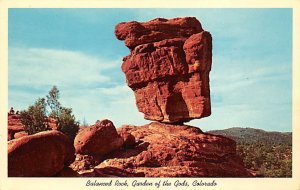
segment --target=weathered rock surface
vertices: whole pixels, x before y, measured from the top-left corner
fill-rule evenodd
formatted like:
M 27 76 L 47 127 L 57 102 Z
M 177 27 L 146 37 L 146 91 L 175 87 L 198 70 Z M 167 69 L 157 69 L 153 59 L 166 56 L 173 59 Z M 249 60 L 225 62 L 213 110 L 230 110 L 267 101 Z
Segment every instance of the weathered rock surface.
M 59 172 L 66 166 L 70 165 L 74 161 L 75 157 L 74 152 L 75 154 L 74 148 L 72 144 L 69 140 L 67 136 L 60 132 L 53 130 L 38 133 L 33 135 L 23 137 L 9 141 L 8 142 L 8 176 L 13 177 L 45 177 L 52 176 Z
M 120 40 L 124 40 L 126 45 L 131 51 L 130 55 L 123 58 L 122 71 L 125 73 L 128 86 L 135 92 L 136 104 L 140 112 L 143 112 L 146 119 L 170 123 L 181 123 L 192 119 L 205 117 L 211 115 L 210 102 L 209 75 L 212 62 L 212 38 L 209 32 L 203 30 L 199 21 L 193 17 L 187 17 L 185 18 L 177 18 L 168 20 L 159 18 L 148 22 L 140 23 L 136 21 L 118 24 L 115 29 L 115 35 Z
M 144 126 L 136 127 L 130 126 L 124 127 L 126 131 L 134 135 L 139 144 L 135 148 L 117 152 L 110 155 L 112 159 L 108 159 L 101 163 L 97 168 L 114 167 L 136 172 L 140 172 L 144 173 L 146 177 L 161 177 L 198 176 L 232 177 L 251 176 L 245 169 L 242 160 L 236 155 L 236 144 L 233 140 L 220 136 L 203 133 L 199 128 L 182 125 L 168 125 L 155 122 Z
M 114 167 L 97 168 L 98 165 L 106 159 L 103 157 L 94 156 L 88 155 L 83 155 L 77 154 L 74 162 L 68 168 L 64 168 L 57 176 L 62 177 L 145 177 L 144 173 L 138 172 L 139 173 L 132 172 L 118 168 Z
M 126 132 L 134 136 L 137 142 L 134 147 L 119 149 L 107 155 L 101 160 L 88 156 L 80 156 L 70 167 L 82 177 L 96 177 L 100 176 L 104 177 L 108 176 L 123 177 L 145 176 L 146 177 L 252 177 L 251 173 L 246 170 L 241 159 L 236 152 L 236 143 L 232 140 L 221 136 L 204 133 L 198 128 L 184 125 L 169 125 L 156 122 L 146 125 L 137 127 L 130 125 L 121 127 L 118 131 Z
M 76 154 L 76 156 L 75 161 L 70 165 L 70 169 L 71 168 L 75 171 L 80 175 L 82 175 L 84 173 L 89 173 L 93 168 L 101 163 L 104 159 L 104 157 L 95 155 L 97 156 L 88 155 Z
M 103 156 L 119 148 L 123 145 L 123 140 L 118 134 L 115 127 L 111 121 L 107 120 L 103 120 L 101 121 L 97 121 L 95 125 L 89 127 L 83 128 L 82 128 L 76 136 L 74 142 L 76 153 L 82 154 L 93 155 Z
M 172 38 L 181 37 L 188 37 L 196 33 L 203 31 L 202 27 L 200 23 L 196 18 L 192 17 L 188 17 L 184 18 L 178 18 L 167 20 L 169 19 L 159 18 L 155 19 L 148 22 L 143 23 L 134 21 L 130 22 L 125 22 L 119 23 L 116 27 L 115 33 L 118 39 L 125 41 L 126 46 L 132 49 L 137 46 L 142 44 L 154 42 Z

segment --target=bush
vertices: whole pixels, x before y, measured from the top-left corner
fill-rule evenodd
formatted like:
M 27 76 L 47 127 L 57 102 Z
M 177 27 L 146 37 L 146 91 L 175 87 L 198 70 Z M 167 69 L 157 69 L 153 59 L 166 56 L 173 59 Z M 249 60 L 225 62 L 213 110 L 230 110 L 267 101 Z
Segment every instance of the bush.
M 75 121 L 75 118 L 73 114 L 72 116 L 72 109 L 70 108 L 62 108 L 60 111 L 60 113 L 58 121 L 58 130 L 64 133 L 68 136 L 73 140 L 75 137 L 78 131 L 79 127 L 79 122 Z
M 55 119 L 57 129 L 65 134 L 73 141 L 79 129 L 79 122 L 76 121 L 75 117 L 72 113 L 72 109 L 68 108 L 62 107 L 60 102 L 58 101 L 59 97 L 59 91 L 56 86 L 53 86 L 46 97 L 47 100 L 40 98 L 36 101 L 34 105 L 29 106 L 28 110 L 21 111 L 20 115 L 22 124 L 25 126 L 25 129 L 28 134 L 34 134 L 43 131 L 48 130 L 49 126 L 47 119 L 48 117 Z M 47 116 L 47 104 L 51 112 Z
M 47 130 L 48 128 L 47 118 L 46 113 L 46 104 L 45 99 L 43 99 L 39 98 L 35 103 L 34 105 L 28 107 L 28 110 L 21 111 L 20 114 L 21 122 L 24 126 L 25 131 L 30 135 L 33 134 L 43 131 Z

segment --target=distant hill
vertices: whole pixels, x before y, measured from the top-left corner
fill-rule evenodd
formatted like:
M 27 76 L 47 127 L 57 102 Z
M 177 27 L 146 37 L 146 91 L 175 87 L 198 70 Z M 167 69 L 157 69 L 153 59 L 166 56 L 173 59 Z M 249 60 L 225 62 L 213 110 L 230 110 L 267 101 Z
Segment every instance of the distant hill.
M 259 129 L 249 128 L 243 128 L 235 127 L 221 130 L 217 130 L 207 131 L 208 133 L 225 136 L 234 140 L 237 142 L 237 151 L 239 155 L 243 158 L 245 166 L 250 170 L 254 171 L 258 177 L 292 177 L 292 132 L 270 132 Z
M 290 132 L 278 132 L 272 131 L 270 132 L 259 129 L 250 128 L 246 128 L 234 127 L 235 128 L 230 128 L 222 130 L 215 130 L 207 131 L 207 133 L 213 133 L 211 134 L 222 135 L 231 138 L 238 142 L 260 142 L 276 144 L 281 144 L 292 145 L 292 133 Z

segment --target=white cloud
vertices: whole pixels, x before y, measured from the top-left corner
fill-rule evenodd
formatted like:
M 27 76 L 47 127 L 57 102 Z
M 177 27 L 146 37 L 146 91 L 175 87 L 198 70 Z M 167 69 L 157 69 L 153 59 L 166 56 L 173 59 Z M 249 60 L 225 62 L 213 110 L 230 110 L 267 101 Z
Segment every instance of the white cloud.
M 62 101 L 63 104 L 72 107 L 74 112 L 79 120 L 83 120 L 84 117 L 89 124 L 95 124 L 96 120 L 109 119 L 114 123 L 116 127 L 120 127 L 121 125 L 128 124 L 141 125 L 147 123 L 143 118 L 143 114 L 138 111 L 135 103 L 134 92 L 125 84 L 115 86 L 103 88 L 87 89 L 81 94 L 75 94 L 71 95 L 62 93 Z
M 63 50 L 34 48 L 9 48 L 9 85 L 27 85 L 33 87 L 47 85 L 57 85 L 61 87 L 68 87 L 72 88 L 80 83 L 87 85 L 91 85 L 97 83 L 105 83 L 110 82 L 110 78 L 103 73 L 108 70 L 116 67 L 119 63 L 116 61 L 107 60 L 91 56 L 80 52 Z

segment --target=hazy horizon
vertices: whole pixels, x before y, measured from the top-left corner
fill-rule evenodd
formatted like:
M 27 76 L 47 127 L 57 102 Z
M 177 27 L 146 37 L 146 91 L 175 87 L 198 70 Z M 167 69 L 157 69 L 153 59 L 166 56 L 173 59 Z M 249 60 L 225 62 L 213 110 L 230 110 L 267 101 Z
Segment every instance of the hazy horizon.
M 8 70 L 9 81 L 8 88 L 8 108 L 13 107 L 17 110 L 25 109 L 37 99 L 46 95 L 54 84 L 60 89 L 61 101 L 64 106 L 72 108 L 77 120 L 82 122 L 84 117 L 88 124 L 93 124 L 96 120 L 109 119 L 118 127 L 124 124 L 141 125 L 149 123 L 137 109 L 135 105 L 134 93 L 126 84 L 124 74 L 121 70 L 122 58 L 130 53 L 128 48 L 114 36 L 114 26 L 120 22 L 136 20 L 144 22 L 159 17 L 169 18 L 189 16 L 195 16 L 201 23 L 203 28 L 211 33 L 213 38 L 213 63 L 210 75 L 210 87 L 212 107 L 212 115 L 206 118 L 192 120 L 186 124 L 200 127 L 203 131 L 223 129 L 235 127 L 245 127 L 262 129 L 268 131 L 280 131 L 285 132 L 292 131 L 292 9 L 36 9 L 9 9 L 8 37 L 9 41 Z

